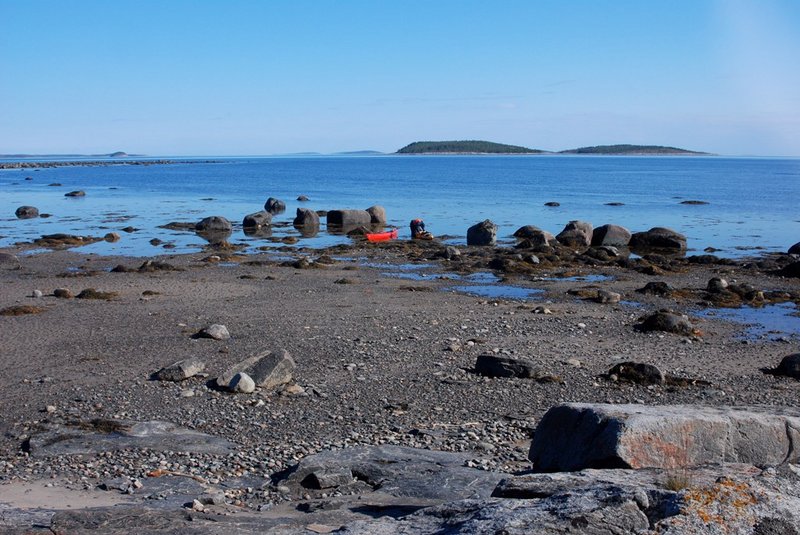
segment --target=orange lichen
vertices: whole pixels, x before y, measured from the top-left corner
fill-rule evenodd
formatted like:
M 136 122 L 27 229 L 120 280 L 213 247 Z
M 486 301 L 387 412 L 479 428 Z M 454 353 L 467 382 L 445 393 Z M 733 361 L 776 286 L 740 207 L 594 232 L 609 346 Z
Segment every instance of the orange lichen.
M 753 514 L 747 509 L 758 502 L 758 495 L 746 482 L 737 482 L 727 478 L 722 478 L 713 485 L 709 487 L 689 489 L 683 496 L 687 514 L 694 514 L 706 524 L 714 523 L 725 525 L 734 520 L 740 520 L 748 518 Z

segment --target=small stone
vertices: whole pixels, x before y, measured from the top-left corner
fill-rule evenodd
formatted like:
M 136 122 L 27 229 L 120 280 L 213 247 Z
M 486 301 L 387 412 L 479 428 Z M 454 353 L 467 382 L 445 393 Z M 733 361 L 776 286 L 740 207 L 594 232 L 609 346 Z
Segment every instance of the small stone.
M 596 302 L 603 304 L 612 304 L 619 303 L 621 299 L 621 295 L 619 293 L 601 289 L 597 291 Z
M 208 338 L 216 340 L 226 340 L 230 338 L 230 333 L 225 325 L 213 324 L 201 330 L 195 335 L 195 338 Z
M 33 290 L 32 295 L 33 298 L 42 298 L 43 294 L 40 290 L 36 289 L 37 290 Z
M 290 395 L 300 395 L 305 393 L 305 389 L 301 386 L 296 384 L 294 384 L 287 386 L 284 390 L 284 392 Z
M 47 405 L 45 409 L 47 413 L 53 414 L 52 413 L 56 412 L 56 406 L 54 405 Z
M 195 499 L 192 503 L 191 509 L 198 512 L 204 512 L 205 508 L 205 507 L 199 500 Z
M 239 372 L 234 376 L 229 385 L 229 389 L 234 392 L 247 394 L 255 391 L 255 382 L 247 373 Z
M 118 241 L 122 238 L 121 237 L 118 233 L 114 232 L 108 232 L 104 237 L 105 242 L 113 243 Z
M 63 288 L 58 288 L 53 291 L 53 295 L 57 298 L 64 299 L 68 299 L 73 298 L 73 294 L 69 289 Z

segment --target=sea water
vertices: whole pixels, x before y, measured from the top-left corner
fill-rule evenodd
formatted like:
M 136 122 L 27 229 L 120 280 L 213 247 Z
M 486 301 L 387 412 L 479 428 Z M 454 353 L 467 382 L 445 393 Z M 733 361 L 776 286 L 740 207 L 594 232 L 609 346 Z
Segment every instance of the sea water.
M 691 255 L 709 247 L 719 249 L 718 255 L 733 257 L 765 251 L 784 251 L 800 239 L 800 159 L 701 157 L 518 156 L 382 156 L 218 158 L 165 165 L 135 165 L 85 166 L 0 171 L 0 248 L 54 233 L 100 236 L 113 231 L 123 236 L 118 243 L 101 242 L 77 249 L 85 253 L 149 256 L 171 252 L 193 252 L 206 243 L 196 234 L 158 228 L 170 222 L 196 222 L 209 215 L 223 215 L 236 225 L 229 241 L 247 244 L 248 248 L 283 246 L 265 236 L 245 237 L 240 224 L 244 215 L 261 210 L 268 196 L 285 200 L 288 211 L 274 218 L 273 238 L 297 236 L 299 246 L 319 248 L 349 241 L 347 237 L 327 232 L 324 217 L 319 235 L 304 239 L 290 226 L 298 206 L 318 210 L 365 208 L 375 204 L 385 206 L 390 224 L 401 228 L 400 238 L 409 238 L 408 223 L 412 218 L 423 218 L 429 230 L 451 244 L 465 244 L 467 227 L 489 218 L 498 225 L 501 244 L 513 244 L 512 232 L 522 225 L 535 225 L 556 234 L 572 219 L 586 220 L 597 226 L 613 222 L 637 232 L 661 225 L 686 234 Z M 14 212 L 20 205 L 32 205 L 52 217 L 23 220 L 15 219 Z M 65 192 L 84 189 L 86 197 L 67 198 Z M 703 201 L 709 204 L 680 204 L 685 200 Z M 130 234 L 120 231 L 126 226 L 138 229 Z M 309 197 L 309 202 L 296 201 L 299 194 Z M 545 206 L 546 202 L 558 202 L 558 207 Z M 151 245 L 154 238 L 163 243 Z

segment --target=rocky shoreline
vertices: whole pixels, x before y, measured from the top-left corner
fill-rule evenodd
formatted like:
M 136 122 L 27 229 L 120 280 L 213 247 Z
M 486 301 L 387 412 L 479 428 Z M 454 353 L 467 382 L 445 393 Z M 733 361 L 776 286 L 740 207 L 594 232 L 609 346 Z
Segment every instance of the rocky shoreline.
M 46 168 L 69 167 L 98 167 L 128 165 L 140 166 L 161 165 L 203 163 L 218 163 L 212 160 L 177 160 L 159 159 L 157 160 L 84 160 L 62 161 L 28 161 L 0 162 L 0 169 L 33 169 Z
M 708 255 L 619 257 L 606 245 L 559 245 L 528 228 L 519 249 L 477 245 L 454 247 L 432 242 L 359 243 L 323 250 L 284 248 L 275 253 L 243 256 L 219 246 L 197 254 L 140 259 L 83 256 L 79 249 L 24 256 L 25 247 L 4 251 L 0 266 L 3 373 L 0 473 L 0 529 L 13 533 L 130 532 L 133 526 L 147 532 L 330 533 L 529 532 L 533 524 L 543 532 L 797 533 L 800 525 L 791 512 L 800 497 L 795 459 L 764 463 L 724 456 L 698 465 L 613 468 L 589 464 L 572 473 L 532 474 L 531 441 L 547 410 L 565 403 L 644 407 L 681 406 L 687 418 L 699 417 L 699 407 L 760 407 L 765 413 L 797 412 L 800 384 L 780 362 L 800 348 L 798 332 L 759 339 L 742 338 L 745 327 L 696 312 L 717 307 L 800 303 L 800 280 L 792 270 L 798 259 L 787 253 L 733 261 Z M 286 352 L 293 364 L 267 382 L 262 368 L 235 367 L 253 357 Z M 528 291 L 526 300 L 476 295 L 482 279 L 494 288 L 513 287 Z M 201 362 L 183 376 L 156 376 L 160 369 L 193 360 Z M 585 239 L 585 231 L 577 225 L 559 240 Z

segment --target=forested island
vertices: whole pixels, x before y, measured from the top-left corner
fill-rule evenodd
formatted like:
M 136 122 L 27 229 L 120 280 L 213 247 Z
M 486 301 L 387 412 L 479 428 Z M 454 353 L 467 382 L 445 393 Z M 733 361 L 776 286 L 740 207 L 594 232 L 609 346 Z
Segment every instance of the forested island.
M 545 151 L 518 146 L 477 140 L 466 140 L 462 141 L 420 141 L 409 144 L 397 151 L 397 154 L 540 154 L 545 153 Z
M 668 146 L 646 145 L 617 144 L 619 145 L 603 145 L 584 147 L 559 152 L 559 154 L 620 155 L 704 155 L 709 153 L 693 151 Z
M 623 144 L 590 146 L 556 152 L 478 140 L 467 140 L 465 141 L 422 141 L 414 142 L 398 150 L 396 154 L 554 154 L 595 155 L 705 155 L 709 153 L 688 150 L 669 146 Z

